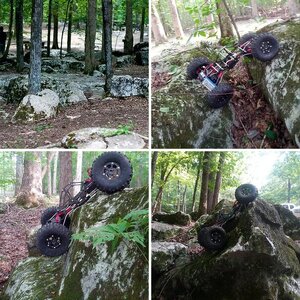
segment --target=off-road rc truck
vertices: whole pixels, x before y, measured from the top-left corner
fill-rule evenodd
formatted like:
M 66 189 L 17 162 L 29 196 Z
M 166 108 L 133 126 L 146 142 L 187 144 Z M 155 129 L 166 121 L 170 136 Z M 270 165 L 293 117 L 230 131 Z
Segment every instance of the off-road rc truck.
M 224 74 L 225 70 L 234 68 L 233 67 L 238 63 L 239 59 L 246 56 L 249 57 L 253 57 L 263 62 L 271 61 L 277 54 L 279 50 L 279 43 L 273 35 L 269 33 L 256 34 L 254 33 L 249 33 L 241 37 L 241 38 L 237 45 L 237 49 L 233 52 L 224 47 L 220 49 L 221 60 L 217 62 L 212 62 L 204 57 L 197 58 L 191 61 L 187 68 L 187 75 L 189 79 L 198 79 L 209 91 L 207 97 L 207 102 L 210 107 L 215 108 L 219 108 L 224 106 L 229 102 L 233 95 L 233 88 L 230 84 L 221 82 Z
M 69 228 L 70 224 L 70 216 L 72 212 L 87 202 L 90 198 L 96 194 L 98 190 L 108 194 L 112 194 L 116 192 L 120 191 L 129 186 L 132 175 L 132 168 L 130 162 L 126 156 L 117 152 L 108 152 L 103 154 L 94 160 L 91 170 L 91 178 L 83 182 L 73 182 L 69 184 L 62 190 L 60 196 L 63 203 L 67 203 L 60 207 L 51 207 L 45 210 L 41 217 L 41 222 L 42 226 L 37 233 L 36 244 L 41 253 L 47 256 L 59 256 L 66 252 L 68 249 L 71 237 L 71 232 Z M 72 189 L 76 186 L 80 186 L 80 191 L 74 196 L 72 196 Z
M 235 194 L 236 201 L 232 209 L 229 213 L 224 213 L 220 212 L 217 216 L 217 218 L 210 221 L 214 224 L 208 224 L 211 222 L 207 222 L 206 224 L 199 228 L 198 233 L 198 243 L 202 246 L 207 250 L 218 250 L 224 248 L 227 241 L 227 232 L 228 232 L 235 228 L 238 218 L 242 211 L 246 208 L 249 203 L 254 201 L 257 198 L 258 194 L 257 188 L 251 184 L 243 184 L 236 189 Z

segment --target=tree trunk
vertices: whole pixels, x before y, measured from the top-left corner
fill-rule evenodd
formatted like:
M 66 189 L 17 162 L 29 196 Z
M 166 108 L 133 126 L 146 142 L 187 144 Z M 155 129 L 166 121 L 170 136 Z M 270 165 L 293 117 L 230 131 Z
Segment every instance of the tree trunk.
M 222 171 L 226 156 L 226 153 L 221 151 L 219 159 L 217 172 L 216 177 L 215 187 L 214 189 L 212 209 L 217 205 L 222 181 Z
M 182 199 L 182 210 L 185 214 L 186 212 L 186 197 L 187 189 L 187 185 L 185 185 L 185 186 Z
M 24 66 L 24 58 L 23 39 L 23 0 L 16 0 L 16 17 L 15 15 L 16 22 L 15 26 L 16 30 L 16 40 L 17 58 L 17 71 L 20 72 L 23 70 Z
M 252 18 L 253 17 L 258 17 L 258 13 L 257 0 L 251 0 Z
M 105 89 L 106 93 L 110 93 L 113 72 L 112 71 L 112 0 L 102 0 L 103 23 L 104 37 L 104 53 L 106 68 Z
M 86 29 L 85 42 L 85 68 L 84 73 L 86 74 L 93 75 L 93 74 L 95 67 L 95 49 L 96 27 L 96 19 L 97 5 L 97 1 L 95 0 L 88 0 L 87 17 Z
M 199 152 L 198 159 L 198 165 L 196 178 L 194 188 L 192 202 L 192 211 L 193 213 L 195 209 L 196 197 L 197 192 L 198 184 L 200 177 L 200 176 L 202 165 L 203 152 Z
M 131 54 L 133 51 L 133 29 L 132 4 L 132 0 L 126 0 L 126 18 L 125 22 L 126 26 L 126 30 L 124 42 L 124 53 L 129 54 Z
M 216 174 L 215 172 L 210 172 L 209 175 L 208 193 L 207 198 L 207 213 L 210 213 L 212 211 L 213 205 L 213 198 L 214 190 L 215 186 Z
M 178 13 L 177 6 L 175 0 L 168 0 L 170 9 L 171 11 L 172 18 L 175 34 L 177 38 L 184 38 L 184 34 L 181 23 Z
M 33 0 L 32 14 L 31 33 L 31 43 L 30 64 L 29 85 L 28 94 L 37 94 L 41 89 L 41 61 L 42 29 L 43 7 L 43 0 Z
M 7 57 L 9 53 L 10 46 L 13 33 L 12 32 L 13 25 L 14 7 L 14 1 L 12 0 L 10 0 L 10 12 L 9 23 L 8 38 L 6 48 L 2 58 L 3 59 L 5 60 Z
M 158 156 L 158 151 L 154 151 L 152 155 L 151 166 L 151 187 L 153 187 L 154 179 L 156 168 L 156 164 Z
M 47 152 L 47 179 L 48 183 L 47 188 L 47 196 L 49 196 L 49 198 L 52 194 L 52 188 L 51 167 L 51 163 L 53 156 L 52 152 Z
M 73 17 L 74 4 L 73 1 L 71 1 L 69 10 L 68 21 L 68 30 L 67 47 L 67 51 L 68 53 L 71 52 L 71 45 L 72 33 Z M 95 12 L 96 14 L 96 11 Z
M 153 35 L 155 42 L 156 45 L 163 43 L 168 41 L 162 24 L 157 10 L 154 4 L 152 2 L 151 18 L 152 24 L 151 28 L 153 33 Z
M 290 203 L 291 199 L 291 185 L 290 178 L 288 178 L 288 182 L 287 185 L 288 191 L 287 202 Z
M 59 49 L 58 40 L 58 23 L 59 19 L 58 18 L 59 2 L 58 0 L 54 0 L 53 7 L 53 42 L 52 49 Z
M 16 197 L 16 203 L 24 207 L 29 208 L 39 206 L 43 198 L 42 189 L 42 179 L 41 156 L 41 152 L 25 152 L 24 161 L 24 173 L 22 178 L 22 182 L 19 193 Z
M 288 0 L 287 4 L 289 11 L 289 15 L 291 16 L 295 16 L 298 12 L 299 14 L 300 7 L 299 9 L 300 5 L 294 0 Z
M 50 57 L 50 51 L 51 29 L 52 10 L 52 0 L 49 0 L 48 11 L 48 25 L 47 42 L 47 56 Z
M 71 182 L 73 181 L 72 170 L 72 152 L 70 152 L 60 151 L 59 154 L 60 170 L 60 174 L 59 178 L 60 178 L 59 183 L 59 187 L 60 193 L 63 189 L 63 188 Z M 59 205 L 61 206 L 65 204 L 68 199 L 60 199 Z M 72 191 L 71 189 L 71 193 L 72 195 Z
M 144 29 L 145 25 L 146 11 L 146 7 L 143 6 L 142 10 L 142 14 L 140 26 L 140 42 L 143 42 L 144 40 Z
M 77 160 L 76 169 L 76 173 L 74 181 L 77 182 L 81 182 L 82 180 L 82 166 L 83 154 L 82 150 L 78 150 L 77 153 Z M 76 186 L 74 189 L 74 195 L 78 193 L 80 190 L 80 186 Z
M 21 152 L 17 152 L 16 155 L 16 174 L 15 191 L 15 196 L 17 196 L 20 190 L 21 185 L 23 176 L 24 168 L 24 160 L 23 155 Z
M 55 152 L 54 159 L 53 175 L 52 180 L 52 194 L 55 195 L 57 194 L 57 174 L 58 158 L 58 152 Z
M 232 25 L 225 6 L 223 1 L 216 1 L 216 5 L 219 12 L 218 13 L 219 25 L 221 33 L 221 39 L 228 37 L 232 37 L 234 36 L 233 33 Z
M 203 168 L 202 177 L 201 188 L 199 206 L 198 210 L 199 216 L 200 216 L 206 213 L 207 211 L 207 200 L 208 190 L 209 174 L 210 154 L 212 153 L 208 152 L 205 152 L 203 158 Z

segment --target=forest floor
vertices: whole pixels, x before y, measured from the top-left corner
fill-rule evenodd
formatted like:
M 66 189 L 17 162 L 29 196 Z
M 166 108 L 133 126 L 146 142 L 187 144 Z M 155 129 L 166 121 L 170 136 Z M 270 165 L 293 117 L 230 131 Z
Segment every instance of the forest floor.
M 115 128 L 121 126 L 132 124 L 133 131 L 147 137 L 148 135 L 148 100 L 143 97 L 130 97 L 126 98 L 109 98 L 109 100 L 90 100 L 61 108 L 57 116 L 43 121 L 25 124 L 18 124 L 10 122 L 0 122 L 0 134 L 1 148 L 34 148 L 52 144 L 56 144 L 60 142 L 64 136 L 73 131 L 78 130 L 83 128 L 94 127 Z M 2 110 L 9 121 L 16 110 L 17 105 L 6 104 L 1 106 L 0 115 Z
M 7 204 L 7 210 L 5 214 L 0 214 L 0 294 L 9 277 L 11 272 L 19 261 L 27 257 L 28 253 L 26 241 L 27 239 L 27 235 L 32 228 L 40 224 L 40 218 L 43 208 L 24 209 L 13 204 Z

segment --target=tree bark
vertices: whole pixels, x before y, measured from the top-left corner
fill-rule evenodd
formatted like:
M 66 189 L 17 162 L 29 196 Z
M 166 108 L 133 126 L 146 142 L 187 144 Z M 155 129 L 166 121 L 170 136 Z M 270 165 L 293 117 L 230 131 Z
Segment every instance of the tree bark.
M 175 34 L 177 38 L 184 38 L 184 34 L 181 23 L 178 12 L 177 7 L 175 0 L 168 0 L 170 9 L 171 11 L 172 18 Z
M 13 19 L 14 13 L 14 1 L 12 0 L 10 0 L 10 14 L 9 21 L 8 38 L 6 48 L 4 53 L 3 54 L 2 58 L 4 61 L 7 57 L 8 56 L 11 42 L 13 33 L 12 32 L 14 17 Z
M 152 2 L 151 18 L 152 24 L 151 28 L 153 33 L 153 35 L 155 42 L 156 45 L 163 43 L 168 41 L 162 24 L 157 10 L 154 4 Z
M 73 181 L 72 170 L 72 152 L 70 152 L 60 151 L 59 154 L 60 170 L 59 183 L 59 187 L 60 193 L 63 189 L 63 188 L 71 182 Z M 61 206 L 65 204 L 68 199 L 60 199 L 59 205 Z M 72 195 L 72 191 L 71 189 L 71 193 Z
M 196 196 L 197 192 L 198 184 L 200 177 L 200 176 L 202 165 L 203 152 L 199 152 L 198 159 L 198 165 L 196 178 L 194 188 L 192 202 L 192 212 L 196 211 L 195 210 Z
M 59 49 L 58 40 L 58 16 L 59 4 L 58 0 L 54 0 L 53 7 L 53 42 L 52 49 Z
M 144 40 L 144 32 L 145 24 L 146 12 L 146 8 L 144 5 L 142 9 L 142 14 L 140 26 L 140 42 L 143 42 Z
M 16 14 L 15 18 L 16 22 L 15 26 L 16 30 L 16 40 L 17 58 L 17 71 L 20 72 L 23 70 L 24 66 L 24 58 L 23 39 L 23 0 L 16 0 Z
M 105 89 L 106 93 L 110 93 L 112 80 L 113 73 L 112 68 L 112 0 L 102 0 L 103 23 L 104 37 L 104 54 L 106 69 L 105 85 Z
M 290 178 L 288 178 L 287 187 L 288 191 L 287 202 L 290 203 L 291 199 L 291 185 Z
M 42 30 L 43 6 L 43 0 L 33 0 L 32 14 L 31 33 L 31 42 L 30 65 L 29 83 L 28 94 L 37 94 L 41 89 L 41 62 Z
M 73 0 L 72 0 L 70 4 L 68 19 L 68 30 L 67 47 L 67 51 L 68 53 L 71 52 L 71 45 L 72 33 L 73 19 L 73 15 L 74 5 Z
M 258 17 L 258 13 L 257 0 L 251 0 L 252 18 L 253 17 Z
M 154 151 L 152 155 L 151 166 L 151 187 L 153 187 L 155 174 L 156 168 L 156 164 L 158 156 L 158 151 Z
M 216 5 L 219 12 L 218 13 L 219 25 L 221 33 L 221 39 L 228 37 L 232 37 L 234 36 L 233 33 L 232 25 L 225 6 L 223 1 L 216 1 Z
M 199 206 L 198 210 L 199 216 L 200 216 L 206 213 L 207 211 L 207 201 L 208 189 L 209 175 L 209 171 L 210 157 L 211 153 L 209 152 L 205 152 L 203 158 L 203 168 L 202 177 L 201 188 Z
M 16 155 L 16 174 L 15 191 L 15 196 L 17 196 L 20 190 L 21 185 L 23 176 L 24 168 L 24 160 L 23 155 L 21 152 L 17 152 Z
M 55 152 L 54 157 L 54 165 L 53 169 L 52 186 L 52 194 L 55 195 L 57 194 L 57 174 L 58 158 L 58 152 Z
M 182 210 L 185 214 L 186 212 L 186 197 L 187 189 L 187 185 L 185 185 L 185 186 L 182 199 Z
M 49 0 L 48 11 L 48 26 L 47 31 L 48 29 L 47 38 L 47 56 L 50 57 L 50 51 L 51 29 L 51 24 L 52 20 L 51 22 L 52 16 L 52 0 Z
M 95 0 L 88 0 L 87 15 L 86 31 L 85 40 L 85 68 L 84 73 L 86 74 L 93 75 L 93 74 L 95 67 L 95 49 L 96 27 L 96 19 L 97 5 L 97 1 Z
M 126 26 L 126 30 L 124 42 L 124 53 L 129 54 L 131 54 L 133 51 L 133 19 L 132 14 L 133 16 L 132 9 L 132 0 L 126 0 L 126 17 L 125 22 Z
M 217 172 L 216 177 L 215 187 L 214 189 L 212 209 L 217 205 L 220 191 L 222 180 L 222 171 L 226 156 L 226 153 L 221 151 L 219 159 Z
M 82 180 L 82 168 L 83 152 L 82 150 L 78 150 L 77 153 L 77 160 L 76 169 L 76 173 L 74 181 L 77 182 L 81 182 Z M 80 186 L 76 186 L 74 189 L 74 195 L 78 193 L 80 190 Z
M 47 179 L 48 183 L 47 188 L 47 196 L 49 196 L 49 198 L 52 194 L 52 186 L 51 169 L 51 162 L 53 157 L 52 152 L 47 152 Z
M 16 197 L 16 203 L 26 208 L 29 208 L 39 206 L 43 199 L 42 188 L 42 179 L 41 156 L 41 152 L 25 152 L 24 161 L 24 173 L 22 178 L 22 182 L 19 193 Z

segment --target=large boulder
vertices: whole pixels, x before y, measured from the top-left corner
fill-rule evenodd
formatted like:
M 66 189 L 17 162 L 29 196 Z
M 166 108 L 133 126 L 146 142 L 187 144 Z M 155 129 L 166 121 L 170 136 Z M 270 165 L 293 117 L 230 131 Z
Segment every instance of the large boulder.
M 277 22 L 262 29 L 261 32 L 270 32 L 277 38 L 280 44 L 280 50 L 277 56 L 269 63 L 263 63 L 254 59 L 249 66 L 251 74 L 254 79 L 259 85 L 268 101 L 270 102 L 276 112 L 284 121 L 287 128 L 298 147 L 300 147 L 300 58 L 299 60 L 300 52 L 299 44 L 300 42 L 300 18 L 297 18 L 282 22 Z
M 134 78 L 128 75 L 124 75 L 126 76 L 113 76 L 112 80 L 111 91 L 111 95 L 115 97 L 121 97 L 140 96 L 147 96 L 148 94 L 148 88 L 149 82 L 148 78 Z
M 176 225 L 172 225 L 154 221 L 151 225 L 152 239 L 153 240 L 166 240 L 174 237 L 183 232 L 183 231 L 182 227 Z
M 279 214 L 280 217 L 283 224 L 283 228 L 285 233 L 294 240 L 299 240 L 300 242 L 300 219 L 299 219 L 289 210 L 285 208 L 281 205 L 274 205 L 274 206 Z
M 59 103 L 59 98 L 57 94 L 51 90 L 46 89 L 35 95 L 28 95 L 24 97 L 16 111 L 13 117 L 13 121 L 37 121 L 45 119 L 56 116 Z
M 282 222 L 276 209 L 270 204 L 261 200 L 257 200 L 248 206 L 240 215 L 236 221 L 236 226 L 228 233 L 228 240 L 225 248 L 219 251 L 202 251 L 195 255 L 191 256 L 191 261 L 180 267 L 180 272 L 173 269 L 153 279 L 156 283 L 153 289 L 155 296 L 161 293 L 161 297 L 165 299 L 180 299 L 189 294 L 189 299 L 241 299 L 241 294 L 243 300 L 262 299 L 299 299 L 300 293 L 300 248 L 284 233 Z
M 152 269 L 155 274 L 160 274 L 167 271 L 172 268 L 176 265 L 176 261 L 179 257 L 186 256 L 187 254 L 187 246 L 184 245 L 180 243 L 174 242 L 152 242 L 151 246 L 152 252 Z
M 154 222 L 155 221 L 162 222 L 175 225 L 184 226 L 189 225 L 191 221 L 191 219 L 190 215 L 187 214 L 180 211 L 179 211 L 175 213 L 158 213 L 154 214 L 152 218 Z
M 145 66 L 148 65 L 149 61 L 149 48 L 142 48 L 140 51 L 136 52 L 135 57 L 136 64 L 139 65 Z
M 191 60 L 197 57 L 207 57 L 213 59 L 212 54 L 205 51 L 205 44 L 200 48 L 183 51 L 176 55 L 173 54 L 169 56 L 163 57 L 161 61 L 157 62 L 153 65 L 153 71 L 155 82 L 161 82 L 160 77 L 172 74 L 171 79 L 162 84 L 164 86 L 152 92 L 152 125 L 153 147 L 156 148 L 233 148 L 232 138 L 231 140 L 230 132 L 233 121 L 233 115 L 229 105 L 220 109 L 213 109 L 206 104 L 206 97 L 208 90 L 204 87 L 198 81 L 186 79 L 186 67 Z
M 148 264 L 140 250 L 130 242 L 121 241 L 114 250 L 109 243 L 93 247 L 90 242 L 72 241 L 68 253 L 58 257 L 49 257 L 41 256 L 28 258 L 19 263 L 12 274 L 4 293 L 1 299 L 18 300 L 45 299 L 51 300 L 80 299 L 146 299 L 148 295 Z M 144 188 L 133 190 L 128 190 L 110 196 L 98 194 L 73 214 L 71 227 L 73 232 L 78 232 L 91 227 L 113 223 L 131 211 L 137 209 L 148 209 L 148 190 Z

